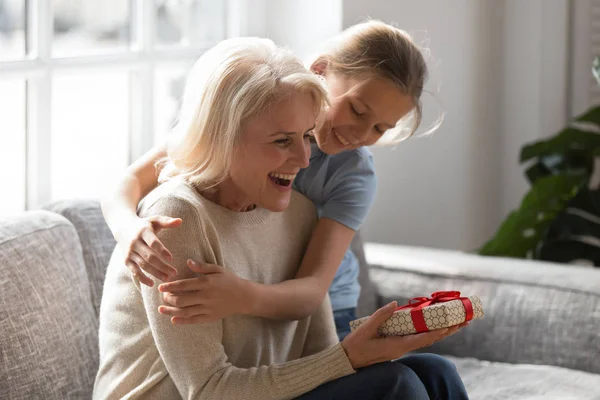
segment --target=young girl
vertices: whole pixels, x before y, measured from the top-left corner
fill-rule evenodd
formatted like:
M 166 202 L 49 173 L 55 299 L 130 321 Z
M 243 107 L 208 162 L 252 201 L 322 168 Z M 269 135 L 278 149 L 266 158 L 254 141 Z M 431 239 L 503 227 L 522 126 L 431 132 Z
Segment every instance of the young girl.
M 293 182 L 296 189 L 316 204 L 320 218 L 295 279 L 272 285 L 263 285 L 240 279 L 226 269 L 215 265 L 197 265 L 190 259 L 189 266 L 192 270 L 208 275 L 211 279 L 190 279 L 164 283 L 159 286 L 167 306 L 160 307 L 159 312 L 172 316 L 172 323 L 198 323 L 222 318 L 235 314 L 246 314 L 274 319 L 299 319 L 309 316 L 320 305 L 329 289 L 339 340 L 349 333 L 349 321 L 354 319 L 360 290 L 358 282 L 358 261 L 349 248 L 354 235 L 368 214 L 376 191 L 376 180 L 371 153 L 365 147 L 380 142 L 399 141 L 400 120 L 411 120 L 410 135 L 415 131 L 421 121 L 421 106 L 420 99 L 427 73 L 426 63 L 421 52 L 405 32 L 378 21 L 370 21 L 350 28 L 326 44 L 326 50 L 311 64 L 311 70 L 322 77 L 328 86 L 331 103 L 317 127 L 309 166 L 297 175 L 283 175 L 273 178 L 283 185 Z M 165 217 L 142 219 L 135 214 L 138 202 L 158 184 L 155 164 L 167 154 L 164 146 L 152 150 L 130 166 L 117 191 L 102 206 L 105 218 L 120 245 L 128 249 L 125 264 L 142 283 L 152 286 L 152 281 L 142 273 L 140 268 L 164 281 L 173 280 L 175 269 L 169 264 L 171 255 L 155 236 L 159 230 L 178 226 L 182 221 Z M 290 145 L 286 134 L 274 136 L 273 141 L 283 147 Z

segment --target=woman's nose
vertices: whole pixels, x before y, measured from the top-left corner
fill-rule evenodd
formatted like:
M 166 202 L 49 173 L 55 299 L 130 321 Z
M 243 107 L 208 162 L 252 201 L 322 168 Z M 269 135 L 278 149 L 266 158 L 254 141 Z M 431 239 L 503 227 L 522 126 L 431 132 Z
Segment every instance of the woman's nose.
M 292 150 L 292 156 L 290 161 L 296 166 L 300 168 L 306 168 L 309 164 L 309 159 L 311 150 L 310 147 L 310 143 L 303 141 L 293 145 Z

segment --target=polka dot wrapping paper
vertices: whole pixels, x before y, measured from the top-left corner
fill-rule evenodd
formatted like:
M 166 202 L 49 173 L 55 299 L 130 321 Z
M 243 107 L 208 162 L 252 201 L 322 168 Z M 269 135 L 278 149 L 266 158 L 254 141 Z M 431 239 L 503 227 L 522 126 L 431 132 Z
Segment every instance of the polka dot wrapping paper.
M 381 336 L 401 336 L 459 325 L 467 320 L 467 315 L 471 313 L 471 320 L 482 318 L 484 315 L 482 302 L 477 296 L 459 297 L 461 292 L 436 292 L 429 298 L 415 298 L 409 304 L 399 307 L 389 319 L 380 327 L 379 332 Z M 352 331 L 356 329 L 370 318 L 365 317 L 350 322 L 350 327 Z M 448 293 L 453 294 L 448 297 Z

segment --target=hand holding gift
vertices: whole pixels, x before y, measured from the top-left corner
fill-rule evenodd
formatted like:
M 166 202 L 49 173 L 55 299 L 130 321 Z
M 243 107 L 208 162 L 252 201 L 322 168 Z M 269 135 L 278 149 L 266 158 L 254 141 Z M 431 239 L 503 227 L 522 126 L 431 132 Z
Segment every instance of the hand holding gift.
M 467 326 L 470 322 L 465 322 L 459 325 L 411 335 L 382 337 L 378 332 L 381 325 L 391 317 L 397 307 L 397 303 L 394 301 L 376 311 L 357 328 L 344 338 L 341 344 L 344 349 L 353 368 L 358 369 L 366 366 L 399 358 L 410 352 L 426 347 L 455 333 L 461 328 Z
M 411 299 L 408 304 L 397 308 L 390 318 L 385 321 L 379 328 L 379 335 L 384 336 L 402 336 L 455 326 L 484 316 L 483 307 L 481 301 L 477 296 L 461 297 L 459 291 L 434 292 L 430 297 L 420 297 Z M 366 317 L 349 322 L 351 330 L 355 330 L 371 317 Z

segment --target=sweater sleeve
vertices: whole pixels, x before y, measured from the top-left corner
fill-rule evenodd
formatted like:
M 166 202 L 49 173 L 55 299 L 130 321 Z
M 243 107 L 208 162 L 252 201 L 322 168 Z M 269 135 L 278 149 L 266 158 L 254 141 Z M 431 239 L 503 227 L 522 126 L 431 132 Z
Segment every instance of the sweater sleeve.
M 305 345 L 302 354 L 303 357 L 314 355 L 330 347 L 338 344 L 339 340 L 335 330 L 334 317 L 329 296 L 328 293 L 320 306 L 310 318 L 310 322 L 307 333 Z
M 290 399 L 301 395 L 326 382 L 351 374 L 355 372 L 340 344 L 331 345 L 315 354 L 278 365 L 238 368 L 229 361 L 222 344 L 223 328 L 221 321 L 192 325 L 174 326 L 167 317 L 158 313 L 157 309 L 163 302 L 157 287 L 141 286 L 142 296 L 150 327 L 156 346 L 170 376 L 184 399 Z M 203 233 L 202 222 L 197 209 L 185 200 L 168 196 L 156 202 L 144 216 L 163 215 L 182 218 L 183 222 L 179 228 L 159 231 L 158 237 L 173 254 L 173 264 L 178 271 L 178 280 L 195 276 L 186 265 L 186 259 L 193 258 L 202 262 L 206 260 L 206 254 L 211 254 L 210 239 Z

